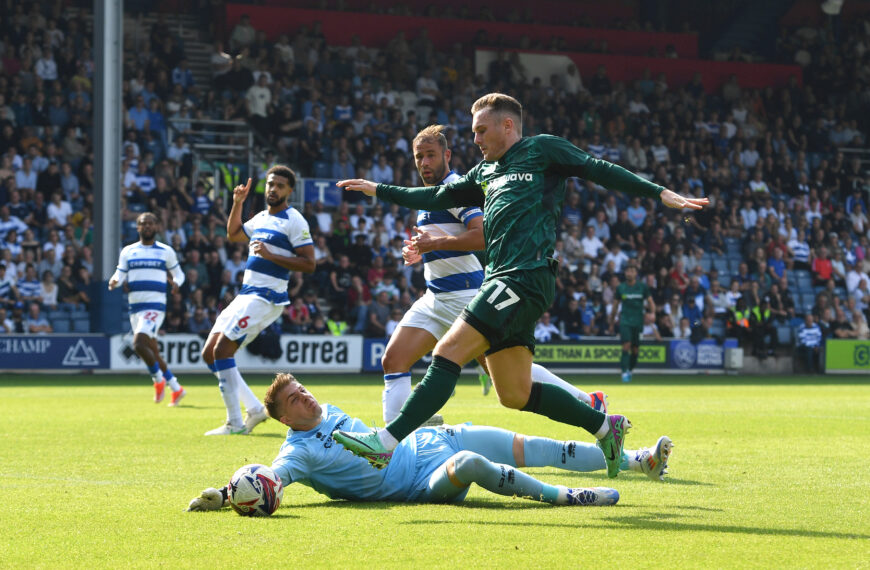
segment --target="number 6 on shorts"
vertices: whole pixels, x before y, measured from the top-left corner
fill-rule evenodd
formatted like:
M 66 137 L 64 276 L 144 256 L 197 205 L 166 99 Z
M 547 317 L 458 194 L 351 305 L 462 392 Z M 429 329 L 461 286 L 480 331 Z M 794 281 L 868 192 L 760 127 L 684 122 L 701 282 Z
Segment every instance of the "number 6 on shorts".
M 519 301 L 520 300 L 519 296 L 508 287 L 502 281 L 495 281 L 494 283 L 495 289 L 487 299 L 487 302 L 492 305 L 495 309 L 499 311 Z M 495 303 L 495 299 L 504 291 L 508 296 L 508 298 L 496 304 Z

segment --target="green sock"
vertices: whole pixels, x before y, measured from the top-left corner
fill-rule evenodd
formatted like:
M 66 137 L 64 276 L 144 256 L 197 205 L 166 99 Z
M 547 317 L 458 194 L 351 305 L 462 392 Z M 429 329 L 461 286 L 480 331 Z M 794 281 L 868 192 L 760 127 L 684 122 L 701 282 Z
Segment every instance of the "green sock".
M 632 352 L 630 356 L 629 369 L 630 371 L 634 369 L 635 368 L 638 361 L 639 353 L 635 352 Z
M 432 362 L 420 384 L 415 388 L 403 406 L 398 416 L 386 426 L 387 431 L 400 441 L 421 425 L 435 413 L 443 407 L 450 397 L 455 387 L 461 371 L 461 366 L 441 356 L 434 356 Z
M 606 418 L 605 414 L 595 410 L 584 402 L 571 396 L 567 391 L 555 385 L 533 382 L 529 400 L 522 410 L 540 414 L 559 422 L 583 428 L 593 435 L 600 429 Z
M 621 368 L 622 372 L 628 372 L 630 369 L 630 353 L 623 350 L 621 356 L 620 362 L 621 364 Z

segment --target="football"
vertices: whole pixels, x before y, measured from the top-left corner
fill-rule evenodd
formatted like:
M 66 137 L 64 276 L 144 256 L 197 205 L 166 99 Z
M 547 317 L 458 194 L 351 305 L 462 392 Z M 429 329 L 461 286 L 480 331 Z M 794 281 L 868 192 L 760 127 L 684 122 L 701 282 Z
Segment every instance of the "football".
M 283 495 L 283 483 L 270 467 L 260 464 L 250 464 L 242 467 L 235 472 L 230 481 L 228 491 L 228 498 L 230 505 L 240 516 L 268 516 L 275 512 L 280 505 Z

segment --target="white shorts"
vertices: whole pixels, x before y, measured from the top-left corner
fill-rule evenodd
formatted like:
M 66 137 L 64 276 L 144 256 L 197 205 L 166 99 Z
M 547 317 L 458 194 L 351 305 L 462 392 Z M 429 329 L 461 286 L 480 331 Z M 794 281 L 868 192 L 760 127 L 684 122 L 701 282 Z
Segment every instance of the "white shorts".
M 274 322 L 283 313 L 284 305 L 275 305 L 256 295 L 239 295 L 218 316 L 210 334 L 223 333 L 225 337 L 239 343 L 239 348 L 246 346 L 264 329 Z
M 454 293 L 444 293 L 435 295 L 430 289 L 425 294 L 415 302 L 399 322 L 398 327 L 420 328 L 430 332 L 437 340 L 443 337 L 468 303 L 473 299 L 478 290 L 471 290 Z
M 133 334 L 144 334 L 152 338 L 156 338 L 159 330 L 165 318 L 165 311 L 147 310 L 133 313 L 130 314 L 131 329 Z

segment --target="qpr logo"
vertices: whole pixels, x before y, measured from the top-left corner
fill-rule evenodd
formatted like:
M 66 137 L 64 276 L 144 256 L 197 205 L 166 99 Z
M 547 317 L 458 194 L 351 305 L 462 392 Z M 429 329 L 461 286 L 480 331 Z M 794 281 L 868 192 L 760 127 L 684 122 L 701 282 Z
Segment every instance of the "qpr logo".
M 683 341 L 676 344 L 674 348 L 673 359 L 677 368 L 684 369 L 690 368 L 695 364 L 696 358 L 696 347 L 689 342 Z

